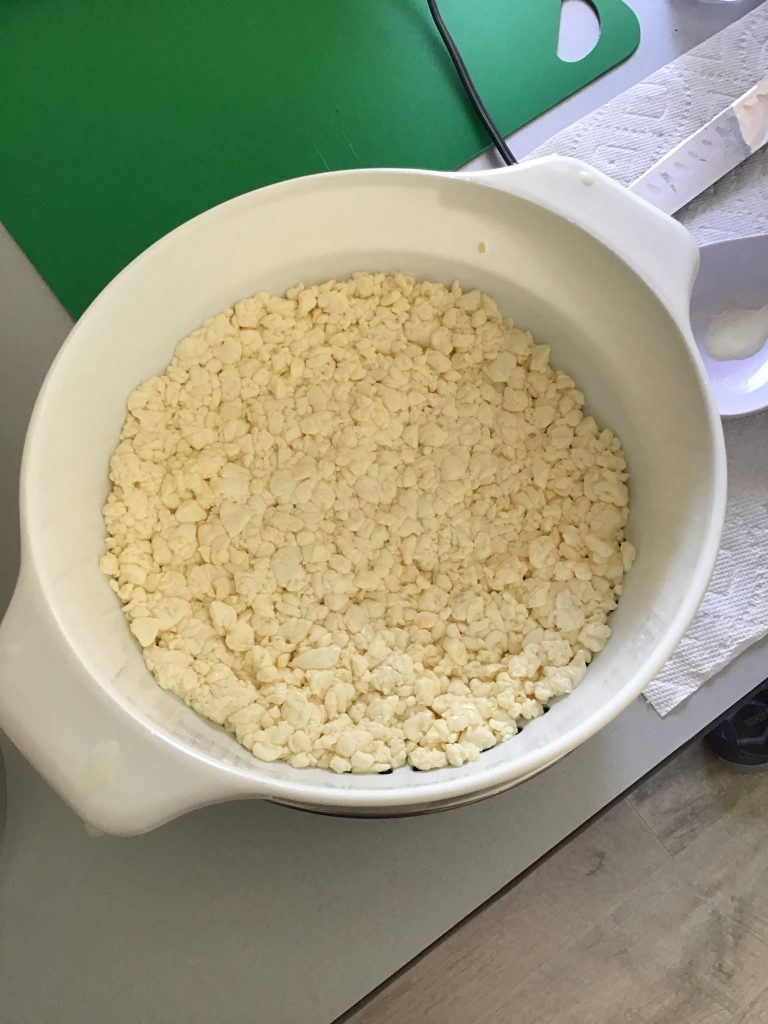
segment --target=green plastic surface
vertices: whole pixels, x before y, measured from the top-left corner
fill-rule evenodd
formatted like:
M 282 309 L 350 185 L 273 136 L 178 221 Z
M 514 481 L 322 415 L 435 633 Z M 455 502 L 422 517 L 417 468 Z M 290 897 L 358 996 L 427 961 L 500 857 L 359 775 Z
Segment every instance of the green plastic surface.
M 319 171 L 357 166 L 407 166 L 454 169 L 487 146 L 428 14 L 425 0 L 39 0 L 0 0 L 0 217 L 68 310 L 76 316 L 119 269 L 149 244 L 186 219 L 230 197 L 277 180 Z M 593 0 L 601 21 L 601 38 L 587 58 L 568 64 L 556 56 L 561 0 L 442 0 L 441 10 L 486 103 L 504 133 L 512 131 L 626 58 L 640 41 L 637 18 L 622 0 Z

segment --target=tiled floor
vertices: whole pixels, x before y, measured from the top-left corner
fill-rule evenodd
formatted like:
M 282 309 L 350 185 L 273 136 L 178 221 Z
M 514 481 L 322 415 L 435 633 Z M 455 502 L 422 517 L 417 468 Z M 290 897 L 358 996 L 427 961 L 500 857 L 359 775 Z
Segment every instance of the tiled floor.
M 572 840 L 509 891 L 455 931 L 350 1017 L 350 1024 L 712 1024 L 768 1024 L 768 774 L 742 775 L 730 772 L 697 744 L 674 759 L 649 781 Z

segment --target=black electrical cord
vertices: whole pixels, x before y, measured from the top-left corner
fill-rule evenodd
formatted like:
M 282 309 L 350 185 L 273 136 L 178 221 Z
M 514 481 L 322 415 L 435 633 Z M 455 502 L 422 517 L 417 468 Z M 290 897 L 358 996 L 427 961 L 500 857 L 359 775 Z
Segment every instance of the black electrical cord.
M 478 93 L 467 68 L 455 43 L 443 20 L 435 0 L 426 0 L 433 20 L 453 63 L 463 87 L 478 117 L 485 128 L 502 160 L 509 166 L 518 162 L 497 128 Z

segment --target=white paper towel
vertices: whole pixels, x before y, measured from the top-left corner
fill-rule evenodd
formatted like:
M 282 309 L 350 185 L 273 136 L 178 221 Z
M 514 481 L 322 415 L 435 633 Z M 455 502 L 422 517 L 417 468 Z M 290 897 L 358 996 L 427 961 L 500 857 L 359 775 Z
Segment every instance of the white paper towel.
M 768 2 L 558 135 L 530 155 L 560 154 L 580 157 L 624 184 L 629 184 L 665 153 L 768 74 Z M 695 621 L 672 658 L 644 694 L 659 713 L 663 716 L 752 644 L 768 633 L 768 412 L 725 425 L 729 472 L 728 508 L 721 549 L 708 593 Z M 768 232 L 768 152 L 762 150 L 687 207 L 679 216 L 700 244 Z
M 664 715 L 752 644 L 768 633 L 768 412 L 727 423 L 725 428 L 729 472 L 727 513 L 720 551 L 711 583 L 698 615 L 674 655 L 644 693 L 657 712 Z M 768 662 L 765 673 L 768 678 Z

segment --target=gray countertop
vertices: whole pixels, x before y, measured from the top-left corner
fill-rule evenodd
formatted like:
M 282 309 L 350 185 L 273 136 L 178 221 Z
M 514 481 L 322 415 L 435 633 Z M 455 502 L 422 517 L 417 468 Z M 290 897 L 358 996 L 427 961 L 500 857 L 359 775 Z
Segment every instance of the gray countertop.
M 549 771 L 513 791 L 476 806 L 422 818 L 382 821 L 333 819 L 303 814 L 254 801 L 207 808 L 137 839 L 88 838 L 81 824 L 4 739 L 9 804 L 0 858 L 0 1024 L 84 1024 L 91 1021 L 203 1024 L 327 1024 L 687 741 L 759 682 L 768 665 L 768 640 L 757 645 L 663 720 L 640 699 L 598 736 Z M 0 534 L 0 611 L 10 595 L 17 566 L 17 473 L 23 434 L 37 389 L 71 322 L 8 236 L 0 234 L 0 338 L 5 362 L 0 384 L 0 506 L 5 527 Z M 754 7 L 758 0 L 718 5 L 691 0 L 632 0 L 644 26 L 640 51 L 629 61 L 519 132 L 513 141 L 520 155 Z

